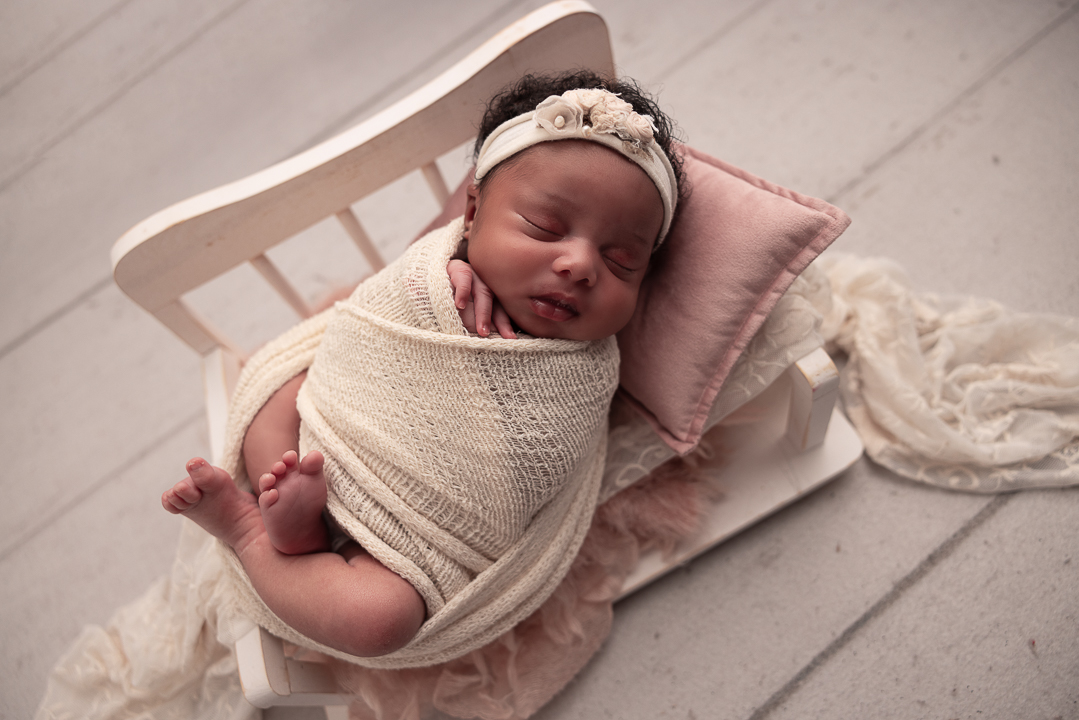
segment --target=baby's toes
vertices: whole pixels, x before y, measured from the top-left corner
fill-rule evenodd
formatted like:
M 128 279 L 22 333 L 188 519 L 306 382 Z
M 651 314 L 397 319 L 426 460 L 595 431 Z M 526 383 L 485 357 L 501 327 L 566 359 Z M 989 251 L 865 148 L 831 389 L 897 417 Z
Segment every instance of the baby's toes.
M 195 458 L 188 462 L 186 466 L 190 479 L 190 485 L 201 498 L 201 491 L 205 490 L 213 493 L 232 481 L 228 473 L 221 469 L 213 466 L 201 458 Z M 188 484 L 188 480 L 184 480 L 181 484 Z
M 277 475 L 273 473 L 265 473 L 259 478 L 258 483 L 260 494 L 272 489 L 275 485 L 278 479 Z
M 298 453 L 292 450 L 288 450 L 283 454 L 281 462 L 288 468 L 290 468 L 296 465 L 298 458 Z
M 306 475 L 316 475 L 322 471 L 324 462 L 323 455 L 317 451 L 311 451 L 301 461 L 299 466 L 300 472 Z
M 171 491 L 165 491 L 161 497 L 161 503 L 163 508 L 167 511 L 174 514 L 180 511 L 180 509 L 173 501 Z
M 269 489 L 263 492 L 259 495 L 258 502 L 261 509 L 265 510 L 273 506 L 279 498 L 279 490 L 275 489 Z
M 166 491 L 162 494 L 161 500 L 163 508 L 171 513 L 176 514 L 183 512 L 190 508 L 194 503 L 187 500 L 177 493 L 176 488 L 173 488 Z
M 202 497 L 202 492 L 190 478 L 185 478 L 174 485 L 171 491 L 176 498 L 184 502 L 189 506 L 198 502 Z

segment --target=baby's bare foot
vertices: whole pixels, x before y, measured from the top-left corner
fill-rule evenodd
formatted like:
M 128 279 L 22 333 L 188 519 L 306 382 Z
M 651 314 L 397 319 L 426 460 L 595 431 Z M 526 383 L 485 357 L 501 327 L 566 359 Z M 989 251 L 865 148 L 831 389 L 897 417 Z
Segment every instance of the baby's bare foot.
M 273 545 L 280 552 L 293 555 L 330 550 L 328 535 L 322 512 L 326 504 L 327 492 L 323 469 L 324 459 L 320 452 L 311 452 L 297 463 L 297 452 L 289 450 L 282 456 L 282 460 L 274 465 L 271 472 L 263 475 L 258 481 L 260 493 L 258 500 L 266 530 Z
M 183 514 L 208 532 L 226 543 L 239 553 L 252 541 L 265 531 L 256 500 L 252 494 L 240 491 L 235 485 L 227 472 L 211 465 L 201 458 L 194 458 L 187 463 L 188 476 L 162 494 L 162 506 L 172 514 Z

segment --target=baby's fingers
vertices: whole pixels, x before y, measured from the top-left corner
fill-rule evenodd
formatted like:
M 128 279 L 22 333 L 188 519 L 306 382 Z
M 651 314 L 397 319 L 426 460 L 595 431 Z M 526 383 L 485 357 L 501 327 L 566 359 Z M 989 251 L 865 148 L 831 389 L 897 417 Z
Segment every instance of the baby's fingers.
M 494 304 L 493 294 L 481 278 L 477 275 L 472 275 L 473 289 L 473 301 L 475 313 L 476 332 L 482 337 L 488 336 L 490 332 L 490 326 Z
M 474 310 L 474 306 L 470 302 L 466 308 L 458 311 L 460 317 L 463 325 L 468 332 L 473 333 L 477 332 Z
M 470 301 L 472 294 L 472 281 L 473 275 L 470 265 L 460 260 L 451 260 L 447 266 L 447 271 L 454 294 L 455 307 L 459 310 L 464 310 Z
M 501 337 L 505 339 L 516 339 L 517 336 L 513 329 L 512 322 L 506 312 L 500 304 L 496 302 L 493 309 L 493 322 Z

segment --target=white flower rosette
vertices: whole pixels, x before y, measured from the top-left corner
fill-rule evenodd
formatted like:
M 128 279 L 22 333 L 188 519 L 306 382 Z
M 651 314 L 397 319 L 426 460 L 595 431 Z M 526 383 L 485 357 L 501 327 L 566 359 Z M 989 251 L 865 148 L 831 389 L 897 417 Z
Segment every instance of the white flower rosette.
M 534 114 L 534 120 L 538 125 L 554 135 L 574 135 L 583 128 L 585 108 L 578 102 L 564 96 L 551 96 L 538 105 Z

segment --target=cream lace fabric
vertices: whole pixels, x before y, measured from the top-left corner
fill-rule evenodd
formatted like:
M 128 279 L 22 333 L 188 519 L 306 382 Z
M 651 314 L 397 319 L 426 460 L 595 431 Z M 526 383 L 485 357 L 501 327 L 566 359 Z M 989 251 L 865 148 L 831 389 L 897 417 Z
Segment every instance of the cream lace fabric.
M 826 254 L 816 262 L 829 278 L 830 290 L 815 294 L 824 318 L 821 334 L 850 357 L 840 383 L 846 410 L 872 459 L 904 477 L 950 489 L 984 493 L 1079 484 L 1079 318 L 1013 312 L 993 301 L 975 298 L 947 298 L 913 291 L 903 270 L 890 260 Z
M 240 685 L 233 645 L 254 626 L 226 597 L 226 572 L 214 538 L 184 517 L 180 541 L 170 574 L 159 579 L 138 599 L 116 611 L 105 626 L 86 626 L 49 675 L 45 696 L 35 715 L 35 720 L 258 720 L 261 712 L 245 701 Z
M 717 399 L 708 424 L 713 425 L 763 390 L 794 360 L 820 344 L 822 336 L 850 357 L 841 379 L 845 406 L 872 459 L 904 476 L 943 487 L 978 492 L 1079 484 L 1079 319 L 1015 313 L 985 299 L 946 299 L 913 291 L 900 268 L 890 261 L 825 254 L 792 286 L 739 361 Z M 174 569 L 136 602 L 118 611 L 105 628 L 88 627 L 54 668 L 37 718 L 153 718 L 157 720 L 235 720 L 258 717 L 243 699 L 236 674 L 232 643 L 252 626 L 224 589 L 227 572 L 214 540 L 187 521 Z M 673 456 L 644 420 L 614 405 L 601 499 L 609 498 Z

